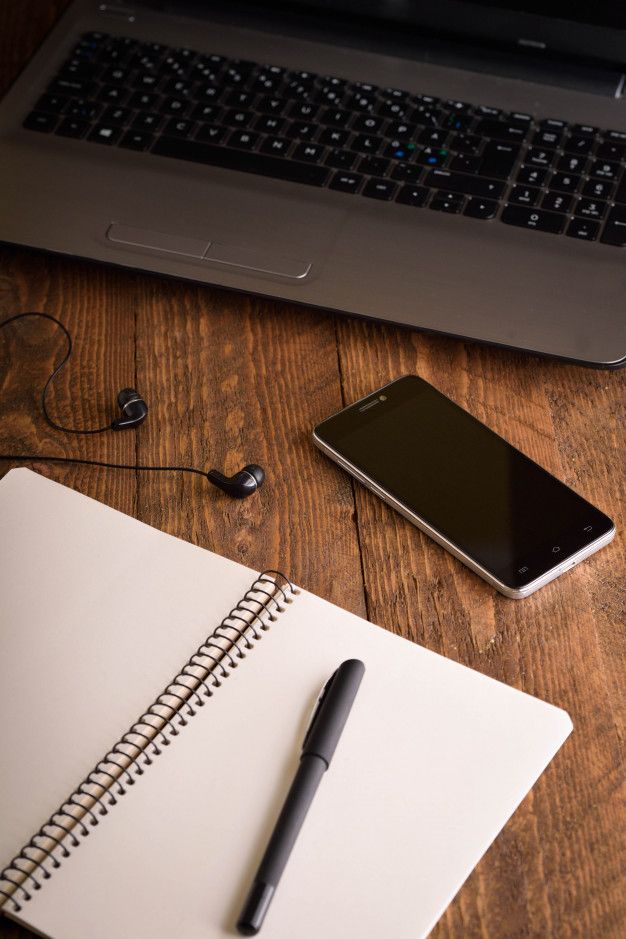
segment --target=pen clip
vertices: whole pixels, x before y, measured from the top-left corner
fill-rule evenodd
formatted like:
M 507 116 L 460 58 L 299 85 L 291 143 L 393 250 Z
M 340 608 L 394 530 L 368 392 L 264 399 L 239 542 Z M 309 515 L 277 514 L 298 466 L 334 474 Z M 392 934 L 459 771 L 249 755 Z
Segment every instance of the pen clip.
M 329 689 L 336 677 L 338 669 L 336 670 L 326 682 L 317 698 L 311 713 L 303 741 L 302 746 L 303 751 L 306 747 L 307 743 L 319 713 L 321 705 Z

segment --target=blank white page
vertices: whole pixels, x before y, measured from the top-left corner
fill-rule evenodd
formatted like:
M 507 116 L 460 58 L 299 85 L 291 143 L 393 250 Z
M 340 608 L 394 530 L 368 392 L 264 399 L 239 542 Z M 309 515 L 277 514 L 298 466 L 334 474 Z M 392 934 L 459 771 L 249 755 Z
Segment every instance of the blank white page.
M 168 535 L 26 469 L 12 469 L 0 482 L 0 870 L 8 863 L 170 681 L 192 653 L 237 602 L 255 577 L 253 571 Z
M 367 670 L 332 763 L 323 779 L 270 908 L 261 935 L 269 939 L 317 939 L 321 937 L 417 939 L 426 936 L 474 866 L 572 729 L 566 713 L 441 657 L 303 592 L 163 755 L 24 909 L 23 922 L 56 939 L 95 939 L 132 935 L 136 939 L 214 939 L 234 935 L 237 915 L 294 772 L 308 716 L 322 685 L 341 661 L 353 657 L 363 659 Z

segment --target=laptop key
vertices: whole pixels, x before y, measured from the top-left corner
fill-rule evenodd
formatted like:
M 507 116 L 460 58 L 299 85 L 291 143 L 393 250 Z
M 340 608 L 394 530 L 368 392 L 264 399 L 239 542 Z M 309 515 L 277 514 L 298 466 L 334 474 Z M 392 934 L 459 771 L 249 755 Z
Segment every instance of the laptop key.
M 413 142 L 405 142 L 398 140 L 393 140 L 383 151 L 385 157 L 397 160 L 401 160 L 405 161 L 410 159 L 417 149 L 417 145 Z
M 309 163 L 319 163 L 321 160 L 325 152 L 325 148 L 318 144 L 307 142 L 303 142 L 296 147 L 293 153 L 293 157 L 294 159 Z
M 477 173 L 481 167 L 482 159 L 476 156 L 470 156 L 466 154 L 459 154 L 453 158 L 450 164 L 450 169 L 464 173 Z M 484 175 L 490 175 L 489 173 Z
M 515 185 L 509 194 L 508 198 L 511 203 L 534 206 L 538 200 L 541 190 L 530 187 Z
M 589 179 L 584 185 L 582 189 L 582 195 L 588 197 L 606 200 L 610 199 L 614 190 L 615 186 L 614 182 L 595 179 Z
M 606 140 L 598 146 L 595 155 L 600 159 L 612 161 L 623 161 L 626 157 L 626 144 L 622 144 Z
M 356 193 L 361 185 L 363 178 L 360 174 L 352 173 L 339 172 L 334 175 L 329 187 L 331 189 L 348 193 Z
M 617 203 L 626 203 L 626 174 L 622 179 L 622 180 L 616 192 L 613 197 L 613 201 Z
M 396 180 L 411 183 L 415 183 L 419 181 L 424 171 L 423 167 L 403 162 L 394 164 L 391 174 L 391 177 Z
M 254 119 L 256 115 L 252 111 L 242 110 L 228 110 L 224 115 L 221 122 L 232 127 L 248 127 Z
M 586 156 L 581 156 L 569 154 L 565 154 L 557 161 L 556 168 L 559 171 L 570 174 L 573 173 L 580 174 L 584 173 L 589 161 Z
M 506 179 L 510 176 L 514 166 L 519 156 L 520 151 L 520 147 L 514 144 L 497 141 L 491 141 L 485 147 L 482 154 L 482 161 L 480 171 L 480 175 L 499 179 Z
M 483 145 L 484 141 L 480 136 L 471 134 L 459 134 L 453 138 L 449 145 L 455 152 L 467 153 L 471 155 L 475 155 L 479 154 Z
M 385 122 L 383 118 L 374 115 L 366 114 L 359 114 L 352 123 L 352 131 L 368 134 L 375 134 L 382 128 Z
M 551 148 L 555 149 L 559 147 L 564 134 L 560 131 L 549 129 L 543 129 L 534 134 L 532 141 L 533 146 Z
M 524 157 L 524 164 L 538 166 L 549 168 L 553 163 L 555 156 L 555 150 L 530 147 Z
M 40 112 L 44 112 L 50 114 L 61 114 L 71 99 L 67 96 L 55 94 L 44 94 L 38 101 L 35 110 Z
M 331 127 L 326 127 L 322 132 L 319 139 L 321 143 L 333 147 L 344 147 L 350 137 L 350 132 L 347 130 L 342 130 Z
M 78 96 L 91 97 L 98 87 L 93 81 L 89 80 L 71 79 L 57 78 L 49 85 L 48 92 L 52 94 L 58 94 L 72 96 Z
M 227 143 L 228 147 L 234 147 L 245 150 L 253 150 L 256 146 L 259 140 L 259 135 L 246 130 L 236 130 L 229 135 Z
M 218 125 L 206 124 L 202 124 L 197 132 L 195 136 L 198 141 L 217 144 L 224 140 L 227 133 L 227 129 Z
M 132 121 L 132 126 L 138 130 L 147 131 L 147 132 L 154 131 L 159 127 L 163 119 L 160 114 L 153 112 L 138 112 Z
M 446 170 L 434 169 L 427 174 L 425 183 L 439 189 L 494 199 L 499 199 L 505 188 L 504 183 L 489 180 L 474 176 L 451 172 Z
M 602 243 L 622 247 L 626 247 L 626 206 L 615 206 L 611 211 L 609 215 L 600 239 Z
M 461 194 L 442 191 L 438 191 L 431 200 L 430 204 L 430 208 L 434 210 L 452 214 L 459 214 L 464 207 L 465 197 Z
M 567 236 L 576 238 L 580 240 L 588 241 L 592 241 L 596 240 L 600 229 L 600 222 L 589 221 L 578 218 L 574 218 L 570 223 L 566 232 Z
M 358 171 L 367 175 L 380 177 L 387 175 L 390 165 L 390 161 L 381 157 L 369 156 L 365 156 L 360 161 L 358 167 Z
M 481 199 L 477 197 L 470 197 L 468 201 L 463 213 L 464 215 L 472 218 L 485 220 L 492 219 L 496 216 L 498 208 L 498 203 L 494 201 L 490 200 Z
M 284 131 L 284 135 L 293 139 L 310 140 L 314 138 L 319 129 L 319 125 L 315 123 L 297 122 L 291 122 Z
M 575 124 L 573 130 L 574 134 L 584 136 L 593 137 L 599 132 L 599 128 L 588 125 L 579 124 Z
M 130 109 L 125 107 L 110 106 L 105 109 L 102 118 L 103 123 L 112 124 L 119 126 L 123 126 L 129 123 L 132 112 Z
M 502 213 L 501 221 L 507 224 L 549 233 L 560 234 L 564 229 L 566 221 L 564 216 L 532 207 L 517 205 L 506 205 Z
M 417 124 L 403 121 L 398 121 L 394 122 L 390 122 L 387 126 L 385 134 L 386 137 L 391 140 L 397 139 L 402 140 L 411 139 L 415 139 L 418 133 L 418 129 Z
M 419 185 L 415 186 L 405 185 L 400 190 L 396 198 L 396 202 L 405 205 L 417 207 L 422 207 L 426 204 L 430 190 L 427 188 Z
M 476 134 L 497 139 L 521 142 L 525 139 L 527 132 L 526 126 L 515 123 L 509 123 L 502 121 L 484 119 L 479 121 L 475 129 Z
M 374 154 L 378 153 L 384 141 L 382 137 L 366 135 L 356 135 L 351 143 L 351 149 L 368 154 Z
M 120 86 L 106 85 L 102 85 L 97 96 L 99 100 L 107 104 L 113 104 L 124 105 L 129 96 L 128 90 Z M 90 97 L 87 94 L 85 96 Z
M 621 173 L 621 165 L 615 162 L 598 160 L 592 164 L 589 170 L 589 175 L 593 177 L 600 178 L 612 181 L 617 180 Z
M 57 125 L 59 120 L 57 115 L 33 110 L 23 122 L 23 127 L 27 129 L 47 133 L 52 132 Z
M 572 196 L 556 191 L 548 191 L 545 195 L 542 201 L 542 207 L 550 211 L 565 213 L 570 212 L 571 205 L 573 200 Z
M 223 109 L 214 104 L 199 103 L 192 111 L 190 116 L 194 119 L 210 123 L 216 123 L 222 119 L 223 113 Z
M 533 186 L 542 186 L 547 176 L 548 170 L 544 168 L 522 166 L 517 173 L 516 180 L 517 183 L 526 184 Z
M 582 199 L 576 204 L 575 213 L 578 216 L 600 221 L 605 215 L 607 207 L 607 203 L 603 201 L 591 199 Z
M 86 121 L 69 118 L 65 118 L 56 129 L 54 133 L 71 138 L 81 138 L 85 136 L 91 125 Z
M 310 102 L 302 101 L 304 102 L 299 102 L 293 103 L 288 113 L 289 119 L 301 120 L 309 122 L 315 119 L 319 111 L 319 106 Z
M 421 151 L 417 152 L 415 157 L 416 161 L 423 165 L 431 167 L 442 167 L 446 165 L 449 159 L 449 150 L 445 148 L 440 148 L 425 147 Z
M 150 92 L 135 92 L 127 102 L 130 107 L 138 110 L 147 111 L 153 110 L 159 101 L 159 97 L 156 93 Z
M 581 180 L 581 175 L 573 174 L 562 172 L 557 172 L 550 178 L 550 185 L 552 189 L 556 189 L 563 192 L 574 193 L 579 187 Z
M 390 201 L 393 197 L 398 188 L 397 184 L 389 180 L 372 178 L 366 184 L 363 190 L 362 195 L 384 201 Z
M 275 135 L 279 134 L 285 125 L 286 122 L 284 118 L 283 118 L 268 114 L 258 117 L 254 124 L 254 129 L 268 134 Z
M 122 134 L 122 129 L 113 125 L 107 124 L 98 124 L 93 127 L 88 137 L 89 140 L 109 145 L 116 144 Z
M 246 172 L 297 183 L 302 183 L 315 186 L 324 186 L 330 174 L 329 169 L 315 164 L 299 162 L 272 157 L 268 155 L 241 150 L 235 150 L 196 141 L 184 140 L 167 136 L 158 138 L 151 152 L 158 155 L 201 163 L 235 171 Z
M 566 138 L 562 145 L 562 148 L 565 152 L 586 155 L 590 154 L 593 149 L 595 141 L 594 138 L 589 136 L 573 135 L 573 136 Z
M 344 169 L 348 170 L 352 168 L 356 159 L 357 154 L 351 151 L 339 149 L 332 149 L 326 159 L 326 165 L 339 169 Z
M 130 130 L 120 139 L 119 146 L 121 147 L 138 151 L 144 151 L 149 150 L 155 138 L 151 134 L 140 131 Z
M 164 129 L 165 133 L 176 136 L 185 137 L 189 137 L 197 124 L 193 121 L 185 119 L 171 118 L 166 124 Z
M 293 142 L 287 138 L 270 136 L 265 139 L 259 148 L 260 152 L 279 157 L 283 157 L 286 156 Z
M 342 128 L 346 127 L 352 116 L 350 111 L 342 109 L 329 108 L 324 110 L 318 120 L 325 125 L 330 125 Z

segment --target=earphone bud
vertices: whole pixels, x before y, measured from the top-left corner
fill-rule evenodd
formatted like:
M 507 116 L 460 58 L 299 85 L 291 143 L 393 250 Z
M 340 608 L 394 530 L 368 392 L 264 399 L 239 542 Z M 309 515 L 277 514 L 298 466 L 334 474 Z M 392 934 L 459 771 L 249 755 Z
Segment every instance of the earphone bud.
M 206 475 L 209 481 L 233 498 L 242 499 L 252 494 L 261 487 L 265 479 L 265 472 L 259 465 L 249 464 L 233 476 L 228 477 L 216 470 L 210 470 Z
M 141 396 L 136 390 L 129 388 L 125 388 L 119 392 L 117 400 L 123 416 L 114 420 L 111 424 L 111 428 L 115 430 L 122 430 L 139 426 L 145 419 L 148 413 L 148 409 L 147 405 Z

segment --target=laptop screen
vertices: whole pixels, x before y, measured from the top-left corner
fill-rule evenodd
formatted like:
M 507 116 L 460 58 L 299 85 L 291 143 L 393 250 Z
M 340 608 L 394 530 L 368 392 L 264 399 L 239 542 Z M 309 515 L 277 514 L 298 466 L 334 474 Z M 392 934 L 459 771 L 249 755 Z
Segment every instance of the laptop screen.
M 429 33 L 536 50 L 540 53 L 572 56 L 626 66 L 626 0 L 592 0 L 583 4 L 572 0 L 483 0 L 477 3 L 464 0 L 324 0 L 252 0 L 253 5 L 303 11 L 327 17 L 331 28 L 332 22 L 353 19 L 363 21 L 383 21 L 391 26 L 414 27 Z

